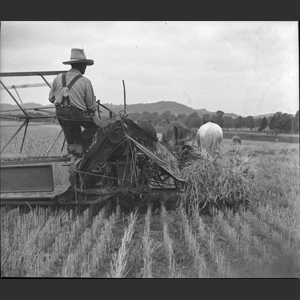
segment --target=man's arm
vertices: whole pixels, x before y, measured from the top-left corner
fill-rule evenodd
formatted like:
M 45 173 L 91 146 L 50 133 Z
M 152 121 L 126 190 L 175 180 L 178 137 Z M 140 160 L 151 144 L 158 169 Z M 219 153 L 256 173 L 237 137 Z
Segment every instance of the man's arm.
M 55 99 L 55 95 L 56 85 L 57 77 L 55 77 L 51 88 L 50 89 L 49 96 L 48 98 L 51 103 L 54 103 Z
M 94 114 L 97 108 L 96 101 L 96 97 L 95 97 L 92 85 L 90 81 L 89 80 L 86 84 L 85 96 L 85 100 L 88 111 L 89 112 L 93 114 Z

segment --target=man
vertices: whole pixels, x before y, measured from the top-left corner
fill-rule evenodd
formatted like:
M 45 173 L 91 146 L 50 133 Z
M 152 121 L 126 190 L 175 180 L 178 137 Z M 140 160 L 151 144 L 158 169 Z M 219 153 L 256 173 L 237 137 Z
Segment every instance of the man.
M 71 69 L 65 74 L 60 74 L 55 77 L 49 96 L 49 101 L 55 104 L 56 108 L 56 116 L 62 128 L 68 145 L 67 148 L 69 153 L 81 153 L 87 150 L 92 142 L 95 134 L 100 126 L 100 120 L 95 117 L 95 113 L 97 106 L 92 85 L 89 79 L 82 76 L 85 72 L 87 66 L 93 65 L 94 61 L 88 58 L 87 60 L 83 49 L 73 48 L 75 49 L 71 49 L 71 59 L 62 63 L 71 65 Z M 84 129 L 81 133 L 81 125 Z

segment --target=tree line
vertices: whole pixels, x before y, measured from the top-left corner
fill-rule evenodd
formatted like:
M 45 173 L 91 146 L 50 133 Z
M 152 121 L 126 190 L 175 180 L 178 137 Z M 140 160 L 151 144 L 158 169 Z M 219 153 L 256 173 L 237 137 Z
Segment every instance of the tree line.
M 177 120 L 183 123 L 189 128 L 198 128 L 206 122 L 211 121 L 217 124 L 222 128 L 227 129 L 238 129 L 247 128 L 261 132 L 268 128 L 276 133 L 284 132 L 285 133 L 299 133 L 299 109 L 295 115 L 280 112 L 276 112 L 273 116 L 255 118 L 251 116 L 244 117 L 238 116 L 234 118 L 230 116 L 226 116 L 223 111 L 218 110 L 215 114 L 205 114 L 200 117 L 196 112 L 194 112 L 188 115 L 184 114 L 178 114 L 177 116 L 169 111 L 166 111 L 160 114 L 156 112 L 151 112 L 145 111 L 141 113 L 137 112 L 128 113 L 128 117 L 134 121 L 148 120 L 155 126 L 163 126 L 168 122 Z M 55 117 L 51 118 L 32 119 L 32 121 L 39 122 L 53 122 Z M 38 112 L 28 112 L 28 115 L 32 117 L 42 117 L 46 115 Z M 22 114 L 17 114 L 16 116 L 25 116 Z M 8 116 L 13 116 L 9 112 Z
M 183 114 L 178 114 L 177 116 L 169 111 L 166 111 L 160 114 L 156 112 L 151 112 L 145 111 L 141 113 L 137 112 L 127 114 L 129 118 L 137 122 L 143 120 L 147 120 L 155 126 L 164 126 L 167 122 L 178 120 L 190 128 L 198 128 L 206 122 L 211 121 L 217 124 L 222 128 L 227 129 L 237 129 L 248 128 L 251 130 L 263 131 L 268 128 L 277 133 L 281 132 L 288 133 L 290 132 L 299 133 L 299 109 L 295 115 L 280 112 L 276 112 L 273 116 L 255 118 L 251 116 L 244 117 L 238 116 L 234 118 L 230 116 L 226 116 L 223 111 L 218 110 L 215 114 L 205 114 L 200 117 L 195 111 L 189 115 Z

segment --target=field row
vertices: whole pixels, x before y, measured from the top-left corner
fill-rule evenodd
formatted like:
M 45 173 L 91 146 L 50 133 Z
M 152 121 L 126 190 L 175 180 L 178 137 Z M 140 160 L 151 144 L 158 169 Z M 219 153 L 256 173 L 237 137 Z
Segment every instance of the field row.
M 80 213 L 75 210 L 54 210 L 50 208 L 36 208 L 24 214 L 18 209 L 9 210 L 1 207 L 1 276 L 68 277 L 164 277 L 225 277 L 234 278 L 257 277 L 300 277 L 298 222 L 296 210 L 292 210 L 288 199 L 281 199 L 282 203 L 274 204 L 274 194 L 265 194 L 265 201 L 254 203 L 249 210 L 243 210 L 235 214 L 230 211 L 215 211 L 214 216 L 201 216 L 197 210 L 187 211 L 181 206 L 174 208 L 174 197 L 153 207 L 150 203 L 142 213 L 137 211 L 125 215 L 118 205 L 112 213 L 106 206 L 96 214 L 89 208 Z
M 202 169 L 192 168 L 194 183 L 194 201 L 192 206 L 187 204 L 189 192 L 179 200 L 177 195 L 152 195 L 148 204 L 128 214 L 118 206 L 106 206 L 100 210 L 96 207 L 80 208 L 63 208 L 27 207 L 23 208 L 1 207 L 1 277 L 130 277 L 155 278 L 164 277 L 214 277 L 244 278 L 249 277 L 300 277 L 300 231 L 299 145 L 250 141 L 243 141 L 242 145 L 233 145 L 230 140 L 224 139 L 221 145 L 220 164 L 212 158 L 212 163 L 205 164 L 204 158 L 197 162 Z M 249 206 L 246 210 L 242 208 L 235 213 L 227 209 L 215 210 L 210 214 L 205 214 L 197 208 L 197 200 L 214 201 L 218 194 L 235 202 L 247 199 Z M 36 134 L 29 137 L 24 146 L 25 154 L 38 155 L 46 151 L 59 132 L 49 128 L 46 132 L 36 130 Z M 55 185 L 68 182 L 67 168 L 60 165 L 54 170 Z M 18 137 L 10 147 L 7 153 L 16 153 L 22 137 Z M 51 154 L 59 155 L 61 151 L 62 139 L 53 148 Z M 253 160 L 254 173 L 249 172 Z M 230 168 L 220 168 L 230 162 Z M 233 189 L 240 193 L 231 193 Z

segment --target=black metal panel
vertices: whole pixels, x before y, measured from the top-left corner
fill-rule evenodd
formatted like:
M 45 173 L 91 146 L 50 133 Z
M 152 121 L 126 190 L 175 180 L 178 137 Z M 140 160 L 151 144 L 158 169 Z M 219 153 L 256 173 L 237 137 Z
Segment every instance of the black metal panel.
M 54 189 L 53 174 L 52 165 L 47 165 L 23 165 L 5 166 L 1 166 L 0 170 L 1 188 L 1 193 L 7 193 L 30 192 L 46 192 L 53 191 Z

